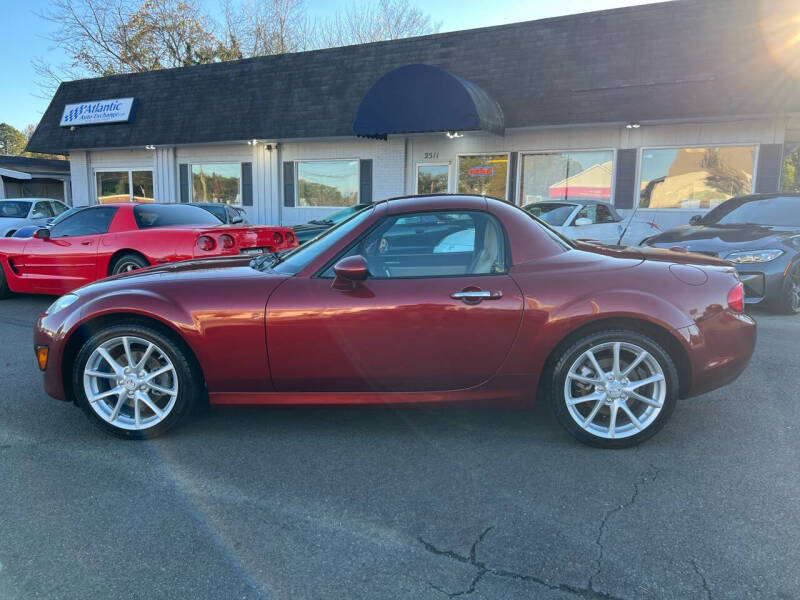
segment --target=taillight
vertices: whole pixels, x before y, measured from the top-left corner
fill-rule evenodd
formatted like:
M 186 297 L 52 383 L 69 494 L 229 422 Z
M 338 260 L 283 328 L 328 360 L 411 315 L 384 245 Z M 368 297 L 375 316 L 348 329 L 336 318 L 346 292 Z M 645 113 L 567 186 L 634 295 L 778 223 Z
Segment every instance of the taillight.
M 279 245 L 283 243 L 283 235 L 279 232 L 277 231 L 273 233 L 273 242 L 275 245 Z
M 216 243 L 212 237 L 205 235 L 203 235 L 197 238 L 197 247 L 205 251 L 210 251 L 216 247 Z
M 290 244 L 294 242 L 295 237 L 292 232 L 286 232 L 286 242 Z
M 235 242 L 233 237 L 227 234 L 222 234 L 218 239 L 222 246 L 226 249 L 230 249 L 234 247 Z
M 727 301 L 730 308 L 737 312 L 741 312 L 744 311 L 744 288 L 743 283 L 739 282 L 729 291 Z

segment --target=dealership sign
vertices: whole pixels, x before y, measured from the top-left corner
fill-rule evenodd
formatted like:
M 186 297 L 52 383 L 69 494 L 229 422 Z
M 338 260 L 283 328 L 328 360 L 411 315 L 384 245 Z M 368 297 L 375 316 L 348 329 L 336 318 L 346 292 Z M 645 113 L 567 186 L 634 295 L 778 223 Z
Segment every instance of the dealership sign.
M 469 169 L 469 177 L 489 177 L 493 176 L 493 167 L 473 167 Z
M 131 97 L 93 101 L 66 105 L 60 122 L 60 126 L 69 126 L 99 124 L 121 122 L 129 122 L 132 118 L 135 99 Z

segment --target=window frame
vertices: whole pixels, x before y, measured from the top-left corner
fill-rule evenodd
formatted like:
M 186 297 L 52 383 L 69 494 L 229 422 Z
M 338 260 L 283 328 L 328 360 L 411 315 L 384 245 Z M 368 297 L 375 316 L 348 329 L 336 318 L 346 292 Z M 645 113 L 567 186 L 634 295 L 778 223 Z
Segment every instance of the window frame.
M 505 155 L 507 159 L 507 168 L 505 190 L 505 195 L 501 200 L 508 202 L 511 181 L 511 155 L 512 151 L 478 151 L 474 152 L 464 152 L 456 154 L 456 159 L 455 168 L 456 172 L 454 193 L 458 193 L 458 175 L 460 168 L 460 161 L 462 157 L 483 156 L 494 156 Z
M 94 192 L 92 205 L 103 205 L 99 201 L 97 175 L 99 173 L 127 172 L 128 178 L 129 193 L 128 194 L 129 198 L 128 202 L 133 203 L 134 192 L 133 187 L 133 172 L 150 172 L 153 182 L 153 202 L 157 202 L 156 193 L 154 167 L 97 167 L 92 169 L 93 173 L 93 182 Z
M 452 193 L 453 185 L 452 169 L 452 161 L 417 161 L 415 169 L 415 186 L 414 184 L 415 194 L 420 194 L 419 189 L 419 173 L 420 167 L 424 167 L 429 166 L 433 167 L 440 166 L 446 166 L 448 170 L 447 177 L 447 187 L 446 191 L 440 193 Z
M 515 186 L 517 206 L 523 207 L 522 199 L 524 178 L 523 180 L 524 169 L 523 166 L 525 156 L 534 155 L 545 155 L 575 153 L 588 152 L 610 152 L 612 156 L 611 178 L 610 195 L 611 195 L 610 204 L 616 208 L 616 171 L 618 156 L 617 157 L 618 148 L 610 147 L 600 147 L 590 148 L 564 149 L 541 149 L 518 152 L 518 162 L 516 172 L 516 188 Z M 581 202 L 567 198 L 559 201 L 577 203 Z
M 233 206 L 243 207 L 242 176 L 242 161 L 210 160 L 208 161 L 200 161 L 188 162 L 188 187 L 189 203 L 210 203 Z M 237 194 L 238 202 L 231 203 L 223 202 L 216 202 L 208 200 L 195 200 L 194 195 L 194 186 L 193 167 L 207 165 L 230 165 L 238 165 L 239 172 L 238 179 L 238 192 Z
M 336 275 L 332 277 L 323 275 L 329 270 L 340 260 L 348 254 L 350 250 L 360 243 L 374 231 L 383 225 L 387 220 L 392 219 L 398 220 L 405 217 L 430 213 L 476 213 L 493 220 L 498 226 L 503 237 L 504 271 L 500 273 L 439 275 L 430 275 L 388 278 L 377 278 L 370 276 L 366 280 L 411 280 L 441 278 L 453 278 L 497 276 L 508 276 L 510 270 L 513 266 L 510 241 L 507 230 L 500 218 L 490 212 L 475 209 L 461 210 L 448 210 L 436 209 L 434 210 L 420 210 L 383 216 L 350 243 L 337 253 L 309 278 L 314 279 L 334 279 Z
M 361 159 L 356 157 L 338 158 L 291 159 L 293 164 L 294 194 L 294 208 L 318 210 L 316 209 L 343 209 L 354 205 L 352 204 L 337 206 L 324 206 L 300 205 L 299 200 L 299 163 L 342 162 L 356 162 L 356 179 L 357 183 L 356 190 L 356 202 L 353 204 L 361 204 Z
M 677 150 L 689 148 L 714 148 L 754 146 L 753 170 L 750 191 L 745 194 L 754 194 L 758 176 L 758 166 L 761 142 L 735 142 L 733 143 L 700 143 L 696 144 L 640 146 L 637 150 L 637 170 L 635 179 L 634 190 L 635 201 L 632 210 L 643 210 L 673 213 L 681 211 L 696 213 L 709 211 L 716 207 L 702 208 L 666 208 L 640 207 L 643 158 L 644 152 L 650 150 Z M 721 201 L 720 204 L 731 198 L 729 197 Z

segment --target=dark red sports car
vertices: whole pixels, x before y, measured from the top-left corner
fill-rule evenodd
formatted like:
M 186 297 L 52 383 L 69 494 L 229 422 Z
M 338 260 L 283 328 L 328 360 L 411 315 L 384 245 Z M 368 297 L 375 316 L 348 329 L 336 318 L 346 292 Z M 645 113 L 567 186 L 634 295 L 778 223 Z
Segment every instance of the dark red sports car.
M 286 227 L 240 226 L 223 225 L 217 217 L 202 208 L 183 204 L 139 204 L 125 203 L 100 205 L 71 210 L 54 221 L 49 227 L 38 230 L 33 238 L 0 238 L 0 299 L 12 293 L 61 294 L 107 276 L 126 272 L 149 266 L 200 257 L 272 252 L 288 249 L 298 245 L 292 230 Z
M 564 428 L 581 441 L 606 448 L 628 446 L 649 438 L 666 423 L 678 398 L 696 395 L 733 381 L 747 365 L 755 344 L 756 325 L 743 311 L 742 285 L 730 263 L 710 257 L 650 249 L 615 249 L 571 243 L 522 210 L 498 200 L 473 196 L 404 197 L 375 203 L 311 242 L 282 256 L 236 257 L 190 261 L 105 280 L 59 298 L 37 323 L 34 342 L 47 393 L 77 403 L 102 429 L 127 438 L 165 433 L 207 397 L 215 405 L 436 403 L 461 402 L 532 403 L 538 393 L 548 398 Z

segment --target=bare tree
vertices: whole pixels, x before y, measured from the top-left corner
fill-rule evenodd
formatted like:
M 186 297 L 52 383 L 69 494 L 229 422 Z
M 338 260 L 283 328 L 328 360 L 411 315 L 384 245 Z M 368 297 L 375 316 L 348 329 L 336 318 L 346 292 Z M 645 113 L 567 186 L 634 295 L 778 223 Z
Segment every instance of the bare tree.
M 65 80 L 130 72 L 138 72 L 335 46 L 393 39 L 435 32 L 440 28 L 428 15 L 405 0 L 364 0 L 325 19 L 309 18 L 304 0 L 225 0 L 222 23 L 203 12 L 201 0 L 51 0 L 47 11 L 41 16 L 57 26 L 49 39 L 61 47 L 70 58 L 67 64 L 55 65 L 39 60 L 34 62 L 44 97 L 51 96 L 58 84 Z
M 322 47 L 331 47 L 397 39 L 435 33 L 440 29 L 441 23 L 433 22 L 430 16 L 411 4 L 408 0 L 380 0 L 369 2 L 363 0 L 359 3 L 353 3 L 349 7 L 334 14 L 332 18 L 320 23 L 316 42 Z

